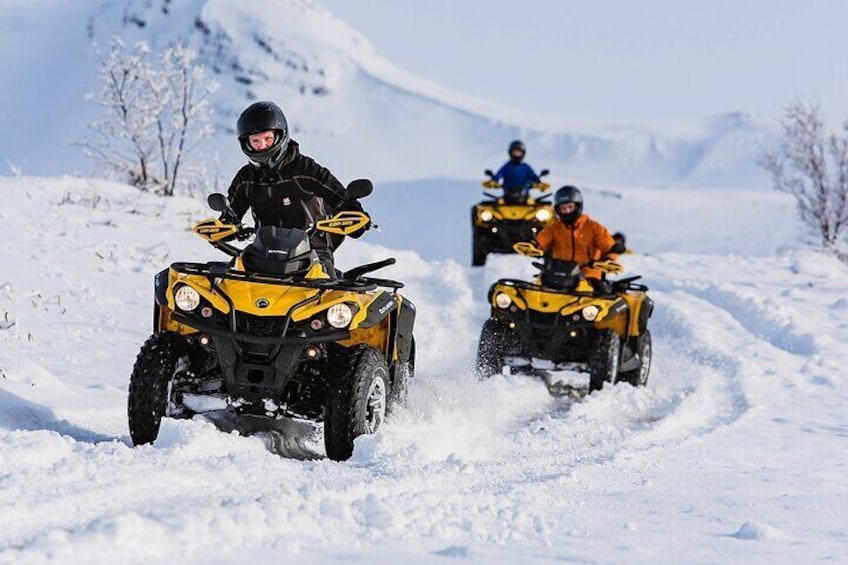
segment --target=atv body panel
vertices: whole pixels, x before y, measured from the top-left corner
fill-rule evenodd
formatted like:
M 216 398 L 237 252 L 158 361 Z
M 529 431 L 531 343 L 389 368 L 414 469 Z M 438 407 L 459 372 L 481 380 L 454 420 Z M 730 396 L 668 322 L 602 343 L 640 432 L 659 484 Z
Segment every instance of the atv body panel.
M 554 211 L 550 203 L 529 198 L 524 203 L 509 204 L 502 198 L 485 200 L 471 208 L 472 234 L 478 252 L 493 253 L 514 253 L 513 248 L 514 243 L 530 241 L 554 218 Z

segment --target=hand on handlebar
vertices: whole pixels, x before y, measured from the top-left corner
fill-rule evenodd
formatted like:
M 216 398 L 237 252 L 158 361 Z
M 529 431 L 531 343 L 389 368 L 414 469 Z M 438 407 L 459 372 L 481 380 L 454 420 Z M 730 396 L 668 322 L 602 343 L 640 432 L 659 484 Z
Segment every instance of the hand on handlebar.
M 483 181 L 482 186 L 486 187 L 487 188 L 501 188 L 501 186 L 499 182 L 494 180 L 489 180 Z
M 605 259 L 603 258 L 598 260 L 591 263 L 590 266 L 598 269 L 605 273 L 612 274 L 617 274 L 621 273 L 624 269 L 622 265 L 616 261 L 611 259 Z

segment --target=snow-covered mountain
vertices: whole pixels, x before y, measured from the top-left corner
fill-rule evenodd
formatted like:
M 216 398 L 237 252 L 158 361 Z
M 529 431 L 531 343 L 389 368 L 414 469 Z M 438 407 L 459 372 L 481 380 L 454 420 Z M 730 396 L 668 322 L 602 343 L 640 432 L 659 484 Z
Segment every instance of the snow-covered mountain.
M 633 127 L 588 123 L 577 116 L 548 119 L 457 94 L 401 70 L 376 53 L 366 38 L 310 0 L 269 0 L 235 3 L 222 0 L 83 0 L 69 4 L 45 0 L 30 3 L 2 0 L 0 62 L 11 87 L 0 92 L 0 108 L 9 109 L 7 125 L 0 134 L 0 155 L 8 164 L 32 175 L 91 170 L 77 149 L 66 144 L 97 111 L 82 98 L 94 88 L 96 61 L 89 42 L 107 43 L 112 34 L 161 46 L 186 40 L 203 53 L 203 62 L 221 86 L 215 97 L 219 133 L 203 155 L 219 153 L 225 177 L 243 161 L 230 132 L 239 111 L 253 99 L 274 99 L 283 106 L 304 149 L 345 178 L 367 176 L 381 180 L 429 177 L 477 178 L 483 168 L 497 166 L 505 157 L 505 145 L 513 138 L 523 138 L 530 146 L 529 160 L 569 181 L 688 186 L 725 186 L 766 187 L 765 177 L 755 164 L 757 154 L 773 141 L 773 130 L 767 121 L 744 114 L 716 116 L 699 127 L 665 132 L 648 126 Z M 22 142 L 21 134 L 36 129 L 49 147 Z

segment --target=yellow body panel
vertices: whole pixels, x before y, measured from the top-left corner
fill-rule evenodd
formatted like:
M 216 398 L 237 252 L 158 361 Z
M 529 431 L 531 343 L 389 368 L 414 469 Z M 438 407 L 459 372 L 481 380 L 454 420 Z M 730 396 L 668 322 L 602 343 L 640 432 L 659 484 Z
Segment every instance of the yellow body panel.
M 553 208 L 549 205 L 539 205 L 533 199 L 528 199 L 525 204 L 507 205 L 500 199 L 497 206 L 483 203 L 477 205 L 477 223 L 483 222 L 479 215 L 485 210 L 491 212 L 494 220 L 530 221 L 535 220 L 537 211 L 541 209 L 548 209 L 550 218 L 554 218 Z
M 608 314 L 610 308 L 614 305 L 616 301 L 600 297 L 572 295 L 568 294 L 548 292 L 543 290 L 518 289 L 508 285 L 497 285 L 492 295 L 492 306 L 496 309 L 495 296 L 499 293 L 504 293 L 510 296 L 517 307 L 522 310 L 529 309 L 544 313 L 559 313 L 564 316 L 578 313 L 585 307 L 589 305 L 595 305 L 599 307 L 600 311 L 597 317 L 598 321 L 603 320 Z

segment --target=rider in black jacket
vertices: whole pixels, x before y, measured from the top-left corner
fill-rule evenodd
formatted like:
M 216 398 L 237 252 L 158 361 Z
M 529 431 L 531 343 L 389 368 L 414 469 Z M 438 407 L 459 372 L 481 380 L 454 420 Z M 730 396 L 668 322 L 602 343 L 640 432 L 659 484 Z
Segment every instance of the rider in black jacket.
M 241 168 L 233 179 L 228 191 L 229 202 L 239 221 L 250 208 L 257 227 L 270 225 L 278 227 L 308 229 L 312 219 L 342 210 L 362 210 L 357 201 L 344 201 L 344 187 L 330 171 L 318 164 L 311 158 L 300 153 L 298 143 L 290 138 L 286 119 L 281 109 L 272 102 L 256 102 L 244 110 L 237 122 L 237 134 L 242 150 L 249 160 L 249 164 Z M 311 238 L 311 243 L 329 273 L 333 272 L 332 252 L 341 242 L 343 236 L 331 236 L 327 233 L 315 232 Z

